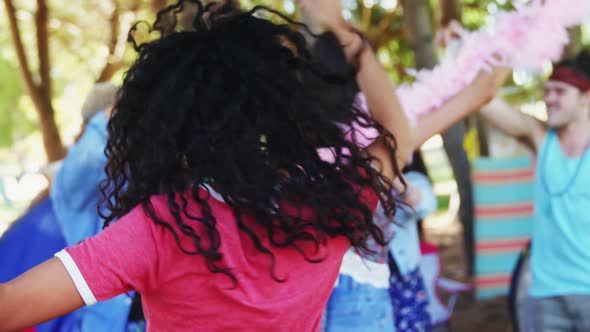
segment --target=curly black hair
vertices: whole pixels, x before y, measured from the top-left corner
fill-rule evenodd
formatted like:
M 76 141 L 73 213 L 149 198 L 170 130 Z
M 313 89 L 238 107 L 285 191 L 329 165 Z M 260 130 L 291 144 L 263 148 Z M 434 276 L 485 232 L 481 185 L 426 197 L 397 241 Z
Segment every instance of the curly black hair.
M 102 186 L 105 227 L 137 206 L 141 206 L 152 221 L 172 232 L 181 250 L 186 254 L 203 256 L 210 272 L 224 274 L 236 281 L 230 269 L 224 265 L 219 243 L 228 240 L 221 237 L 217 227 L 219 223 L 236 223 L 259 250 L 271 257 L 270 273 L 276 281 L 284 281 L 274 272 L 275 258 L 271 250 L 262 244 L 260 233 L 276 248 L 295 248 L 310 262 L 322 261 L 304 248 L 319 247 L 330 237 L 346 236 L 354 247 L 367 251 L 367 237 L 372 236 L 381 246 L 386 244 L 383 234 L 372 222 L 373 212 L 361 197 L 361 188 L 369 188 L 375 192 L 388 212 L 393 215 L 397 204 L 391 192 L 391 182 L 376 171 L 374 158 L 357 146 L 358 127 L 376 128 L 394 160 L 396 143 L 392 135 L 347 98 L 325 100 L 321 96 L 334 88 L 349 85 L 355 80 L 355 75 L 336 75 L 313 58 L 301 30 L 304 26 L 271 9 L 259 6 L 245 13 L 229 3 L 202 5 L 200 1 L 180 1 L 161 11 L 150 30 L 161 33 L 156 40 L 140 43 L 136 35 L 139 25 L 132 28 L 128 37 L 140 55 L 126 74 L 108 128 L 106 179 Z M 217 220 L 202 189 L 209 186 L 219 192 L 233 212 L 234 220 Z M 153 195 L 166 195 L 172 219 L 164 220 L 158 216 L 150 202 Z M 331 148 L 335 161 L 322 160 L 317 151 L 322 148 Z M 200 216 L 192 215 L 187 209 L 190 199 L 200 206 Z M 191 237 L 194 247 L 188 248 L 181 246 L 180 237 Z M 187 26 L 186 16 L 180 20 L 175 17 L 185 12 L 191 6 L 191 23 Z M 245 214 L 255 216 L 255 225 L 246 224 Z M 303 208 L 314 210 L 313 217 L 301 212 Z M 269 17 L 282 20 L 280 24 L 273 23 Z M 341 128 L 350 128 L 347 137 Z

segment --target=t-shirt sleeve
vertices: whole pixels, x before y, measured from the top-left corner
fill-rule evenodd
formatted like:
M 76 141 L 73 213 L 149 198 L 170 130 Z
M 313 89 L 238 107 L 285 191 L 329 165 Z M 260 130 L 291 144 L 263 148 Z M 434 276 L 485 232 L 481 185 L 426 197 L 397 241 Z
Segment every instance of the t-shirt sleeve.
M 145 214 L 141 207 L 137 207 L 129 213 L 97 236 L 88 239 L 75 246 L 63 250 L 55 255 L 63 263 L 85 303 L 90 305 L 133 290 L 143 293 L 157 285 L 157 274 L 158 258 L 156 242 L 153 230 L 154 224 Z

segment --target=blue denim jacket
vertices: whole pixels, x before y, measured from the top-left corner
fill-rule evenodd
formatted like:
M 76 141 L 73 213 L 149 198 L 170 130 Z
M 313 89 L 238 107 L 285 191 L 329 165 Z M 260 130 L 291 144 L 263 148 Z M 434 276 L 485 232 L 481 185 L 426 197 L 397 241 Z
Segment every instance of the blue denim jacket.
M 416 172 L 409 172 L 405 174 L 407 182 L 416 187 L 420 192 L 420 202 L 412 209 L 407 208 L 398 210 L 396 214 L 397 224 L 394 225 L 394 238 L 389 245 L 389 249 L 396 263 L 401 275 L 408 275 L 417 269 L 421 258 L 420 245 L 417 224 L 418 220 L 426 217 L 436 211 L 437 207 L 437 200 L 429 179 L 423 174 Z
M 97 206 L 101 198 L 98 185 L 105 177 L 104 167 L 107 159 L 104 153 L 107 137 L 107 116 L 101 112 L 95 115 L 89 122 L 81 139 L 71 147 L 52 183 L 51 192 L 51 197 L 55 213 L 62 229 L 67 245 L 72 246 L 87 238 L 95 235 L 102 230 L 103 220 L 98 216 Z M 78 331 L 82 332 L 125 331 L 132 300 L 132 296 L 122 295 L 113 299 L 80 309 L 73 314 L 76 322 L 68 332 Z

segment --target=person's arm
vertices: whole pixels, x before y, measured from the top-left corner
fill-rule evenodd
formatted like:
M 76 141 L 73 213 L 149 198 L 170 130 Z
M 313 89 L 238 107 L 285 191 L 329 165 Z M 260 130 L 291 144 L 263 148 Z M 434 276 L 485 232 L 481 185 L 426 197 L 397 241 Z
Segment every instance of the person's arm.
M 394 135 L 396 140 L 397 156 L 396 162 L 399 169 L 402 169 L 408 161 L 413 150 L 412 137 L 411 129 L 407 118 L 402 108 L 397 96 L 395 87 L 391 80 L 377 60 L 373 51 L 367 46 L 360 56 L 359 71 L 357 74 L 357 81 L 361 90 L 365 96 L 369 111 L 373 119 Z M 392 169 L 394 161 L 389 160 L 388 152 L 385 148 L 383 141 L 378 141 L 369 147 L 369 152 L 374 156 L 378 158 L 384 166 L 388 165 Z M 393 171 L 388 171 L 391 173 L 383 173 L 390 178 L 393 178 Z M 346 36 L 346 32 L 340 32 L 341 36 Z M 339 37 L 342 40 L 349 37 Z
M 541 145 L 545 132 L 545 128 L 542 123 L 533 117 L 525 114 L 514 109 L 507 103 L 499 98 L 496 98 L 481 109 L 481 113 L 486 121 L 504 133 L 519 139 L 524 139 L 533 144 L 536 149 Z
M 30 327 L 72 311 L 84 305 L 91 305 L 99 301 L 104 301 L 132 290 L 144 293 L 161 285 L 158 267 L 160 267 L 157 242 L 154 230 L 155 224 L 147 218 L 140 205 L 98 235 L 88 239 L 75 246 L 61 251 L 53 258 L 25 273 L 16 279 L 6 284 L 0 284 L 0 332 L 17 331 Z
M 433 114 L 421 119 L 416 135 L 416 142 L 418 147 L 434 133 L 440 133 L 473 111 L 480 109 L 483 116 L 492 126 L 496 127 L 508 135 L 531 142 L 537 149 L 542 143 L 545 132 L 543 125 L 533 118 L 513 109 L 503 100 L 496 98 L 482 108 L 483 105 L 490 101 L 502 85 L 510 70 L 506 68 L 495 68 L 492 76 L 482 72 L 472 85 L 457 95 L 439 110 L 441 114 Z M 460 23 L 453 21 L 437 34 L 437 43 L 443 47 L 448 47 L 450 42 L 459 37 L 456 32 L 463 29 Z M 447 119 L 443 118 L 443 114 L 450 114 Z
M 438 109 L 419 117 L 416 126 L 413 131 L 413 145 L 416 150 L 427 140 L 435 135 L 443 132 L 472 113 L 479 110 L 480 108 L 494 98 L 497 91 L 502 85 L 511 70 L 504 68 L 496 68 L 491 72 L 481 72 L 472 84 L 471 84 L 450 99 Z
M 57 258 L 53 258 L 36 267 L 9 283 L 0 284 L 0 332 L 19 331 L 60 316 L 83 306 L 84 303 L 65 267 Z
M 390 160 L 389 154 L 382 140 L 377 141 L 369 146 L 368 150 L 380 163 L 382 174 L 391 179 L 394 178 L 393 164 L 395 161 L 400 169 L 406 164 L 413 149 L 410 126 L 397 97 L 393 83 L 377 60 L 375 54 L 368 45 L 363 45 L 363 41 L 360 36 L 351 30 L 349 25 L 342 16 L 342 8 L 339 0 L 298 0 L 299 5 L 309 18 L 316 20 L 324 29 L 332 32 L 340 42 L 349 61 L 358 59 L 359 70 L 357 74 L 357 81 L 361 90 L 365 96 L 369 111 L 373 119 L 394 135 L 397 142 L 397 161 Z

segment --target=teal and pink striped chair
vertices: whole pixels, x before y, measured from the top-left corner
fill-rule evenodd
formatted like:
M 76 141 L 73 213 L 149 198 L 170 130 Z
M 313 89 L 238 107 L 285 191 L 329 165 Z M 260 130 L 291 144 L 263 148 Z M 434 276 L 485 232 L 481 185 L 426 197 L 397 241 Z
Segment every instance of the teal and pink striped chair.
M 532 230 L 533 206 L 533 189 L 534 167 L 531 157 L 519 157 L 511 159 L 497 159 L 483 158 L 475 160 L 473 164 L 473 175 L 475 214 L 475 231 L 476 257 L 475 267 L 476 277 L 475 283 L 477 298 L 482 299 L 508 294 L 511 275 L 521 251 L 529 241 Z

